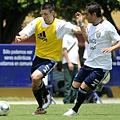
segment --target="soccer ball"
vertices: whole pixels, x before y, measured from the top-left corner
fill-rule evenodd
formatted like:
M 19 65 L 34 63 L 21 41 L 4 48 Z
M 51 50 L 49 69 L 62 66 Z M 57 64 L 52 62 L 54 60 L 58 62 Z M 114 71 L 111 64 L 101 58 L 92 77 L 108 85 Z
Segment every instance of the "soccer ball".
M 5 101 L 0 101 L 0 116 L 7 116 L 10 111 L 10 105 Z

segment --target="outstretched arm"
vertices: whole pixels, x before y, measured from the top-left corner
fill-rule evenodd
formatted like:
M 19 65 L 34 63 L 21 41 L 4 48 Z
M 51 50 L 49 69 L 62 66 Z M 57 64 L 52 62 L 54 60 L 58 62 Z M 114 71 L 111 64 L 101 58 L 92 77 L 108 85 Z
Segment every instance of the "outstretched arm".
M 23 34 L 19 36 L 16 36 L 15 38 L 15 42 L 21 42 L 27 40 L 28 38 L 27 34 Z
M 34 34 L 36 26 L 36 22 L 38 19 L 37 18 L 35 19 L 28 24 L 24 29 L 19 32 L 19 37 L 18 34 L 15 38 L 15 42 L 19 42 L 27 40 L 28 38 Z

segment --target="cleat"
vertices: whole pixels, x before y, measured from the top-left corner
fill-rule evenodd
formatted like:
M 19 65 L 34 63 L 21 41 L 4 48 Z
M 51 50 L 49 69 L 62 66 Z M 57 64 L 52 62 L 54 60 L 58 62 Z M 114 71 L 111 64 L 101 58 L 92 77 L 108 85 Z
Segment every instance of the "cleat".
M 38 109 L 33 113 L 32 114 L 34 115 L 43 114 L 47 113 L 44 109 L 40 108 L 36 108 Z
M 63 116 L 70 116 L 77 115 L 79 114 L 72 109 L 69 110 L 69 111 L 63 114 Z
M 45 97 L 47 98 L 44 98 L 45 102 L 42 107 L 42 109 L 47 109 L 51 103 L 52 99 L 51 101 L 52 96 L 49 94 Z
M 46 99 L 42 98 L 42 107 L 45 103 L 45 100 Z

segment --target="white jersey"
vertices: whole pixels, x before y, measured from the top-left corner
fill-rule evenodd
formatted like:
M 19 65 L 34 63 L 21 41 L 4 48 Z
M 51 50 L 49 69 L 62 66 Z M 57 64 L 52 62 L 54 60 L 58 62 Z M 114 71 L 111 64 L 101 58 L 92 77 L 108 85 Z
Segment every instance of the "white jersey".
M 86 65 L 93 68 L 100 68 L 108 70 L 111 70 L 112 68 L 112 64 L 111 53 L 104 53 L 100 51 L 103 49 L 109 47 L 111 47 L 112 43 L 112 41 L 115 41 L 116 42 L 120 40 L 120 37 L 113 25 L 109 22 L 109 21 L 105 20 L 103 22 L 98 24 L 97 26 L 93 26 L 92 24 L 88 24 L 87 29 L 89 43 L 88 48 L 88 58 L 85 62 L 85 66 Z
M 63 20 L 58 19 L 57 25 L 55 26 L 57 26 L 56 31 L 56 35 L 58 39 L 63 39 L 64 34 L 70 33 L 71 31 L 75 26 L 76 25 L 74 25 L 69 22 L 67 22 Z M 23 33 L 27 34 L 28 38 L 29 37 L 35 33 L 36 26 L 37 20 L 37 18 L 32 21 L 21 31 L 19 33 L 21 36 Z M 42 20 L 42 27 L 46 27 L 44 28 L 51 26 L 47 24 L 46 24 L 44 20 Z
M 89 45 L 85 40 L 85 49 L 83 54 L 83 58 L 86 59 L 88 58 L 88 45 Z
M 67 49 L 67 50 L 71 49 L 70 50 L 68 53 L 69 58 L 72 63 L 77 64 L 78 64 L 78 48 L 79 50 L 78 45 L 78 41 L 76 37 L 72 35 L 68 34 L 65 34 L 63 38 L 63 46 L 62 47 Z M 63 57 L 62 63 L 64 63 L 62 64 L 67 63 L 67 61 L 65 57 L 63 56 Z

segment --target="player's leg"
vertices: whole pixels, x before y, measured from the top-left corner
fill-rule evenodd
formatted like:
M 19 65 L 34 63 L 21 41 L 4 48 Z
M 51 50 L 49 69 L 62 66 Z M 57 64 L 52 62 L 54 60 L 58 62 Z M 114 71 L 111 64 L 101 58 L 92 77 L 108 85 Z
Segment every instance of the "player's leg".
M 75 91 L 72 85 L 71 90 L 71 101 L 70 99 L 71 103 L 74 103 L 76 98 L 77 98 L 77 93 L 78 87 L 76 91 L 76 88 Z M 78 72 L 78 65 L 74 64 L 74 69 L 72 77 L 72 82 L 74 77 L 75 77 Z
M 83 89 L 80 87 L 83 81 L 86 77 L 86 75 L 87 77 L 89 73 L 84 69 L 84 66 L 83 66 L 75 77 L 73 82 L 72 85 L 72 89 L 77 90 L 78 90 L 77 100 L 75 106 L 67 112 L 62 115 L 68 116 L 75 115 L 79 114 L 78 113 L 78 110 L 80 106 L 83 102 L 85 100 L 85 96 L 87 92 Z
M 52 98 L 51 100 L 52 96 L 49 91 L 46 87 L 45 84 L 42 88 L 42 94 L 44 101 L 44 103 L 42 107 L 43 109 L 47 109 L 51 103 Z M 54 69 L 57 64 L 57 62 L 52 60 L 50 60 L 46 62 L 46 64 L 45 69 L 43 69 L 44 76 L 48 74 L 48 72 L 49 74 L 51 70 L 52 72 L 53 67 Z M 45 70 L 46 69 L 47 69 L 46 73 Z
M 50 94 L 49 93 L 48 90 L 47 90 L 45 85 L 43 81 L 42 83 L 42 79 L 46 74 L 50 73 L 49 72 L 53 67 L 55 63 L 54 64 L 49 60 L 41 59 L 37 57 L 36 57 L 34 61 L 33 60 L 33 65 L 31 71 L 32 71 L 31 74 L 32 72 L 31 76 L 32 82 L 32 87 L 33 93 L 37 101 L 39 106 L 38 109 L 33 113 L 36 114 L 42 114 L 46 113 L 44 109 L 43 108 L 43 100 L 42 95 L 43 97 L 43 91 L 45 95 L 46 93 L 46 96 Z M 50 102 L 49 103 L 50 105 Z
M 86 73 L 86 77 L 79 88 L 78 93 L 78 95 L 76 103 L 74 107 L 69 111 L 64 114 L 64 115 L 68 116 L 72 115 L 76 115 L 78 111 L 78 110 L 84 101 L 85 99 L 85 95 L 86 97 L 87 92 L 89 89 L 90 88 L 94 90 L 96 87 L 102 80 L 103 79 L 106 72 L 107 71 L 105 71 L 102 69 L 97 69 L 89 68 L 89 66 L 86 70 L 87 73 L 87 70 L 89 74 L 87 75 Z M 78 75 L 79 80 L 82 78 L 84 78 L 82 74 L 81 73 L 83 72 L 79 72 Z
M 78 110 L 84 101 L 86 97 L 87 91 L 84 89 L 81 88 L 83 87 L 79 87 L 78 92 L 78 94 L 76 102 L 73 108 L 68 111 L 69 112 L 64 113 L 65 116 L 69 116 L 76 115 L 78 114 Z M 83 82 L 81 85 L 84 86 L 82 85 L 83 83 L 85 88 L 85 85 L 87 89 L 87 87 L 90 88 Z
M 31 76 L 32 84 L 32 89 L 34 96 L 35 97 L 37 101 L 39 106 L 38 106 L 37 110 L 32 114 L 44 114 L 47 112 L 42 109 L 43 102 L 42 97 L 42 91 L 41 90 L 43 85 L 41 81 L 41 79 L 43 76 L 43 75 L 39 70 L 35 70 L 32 74 Z

